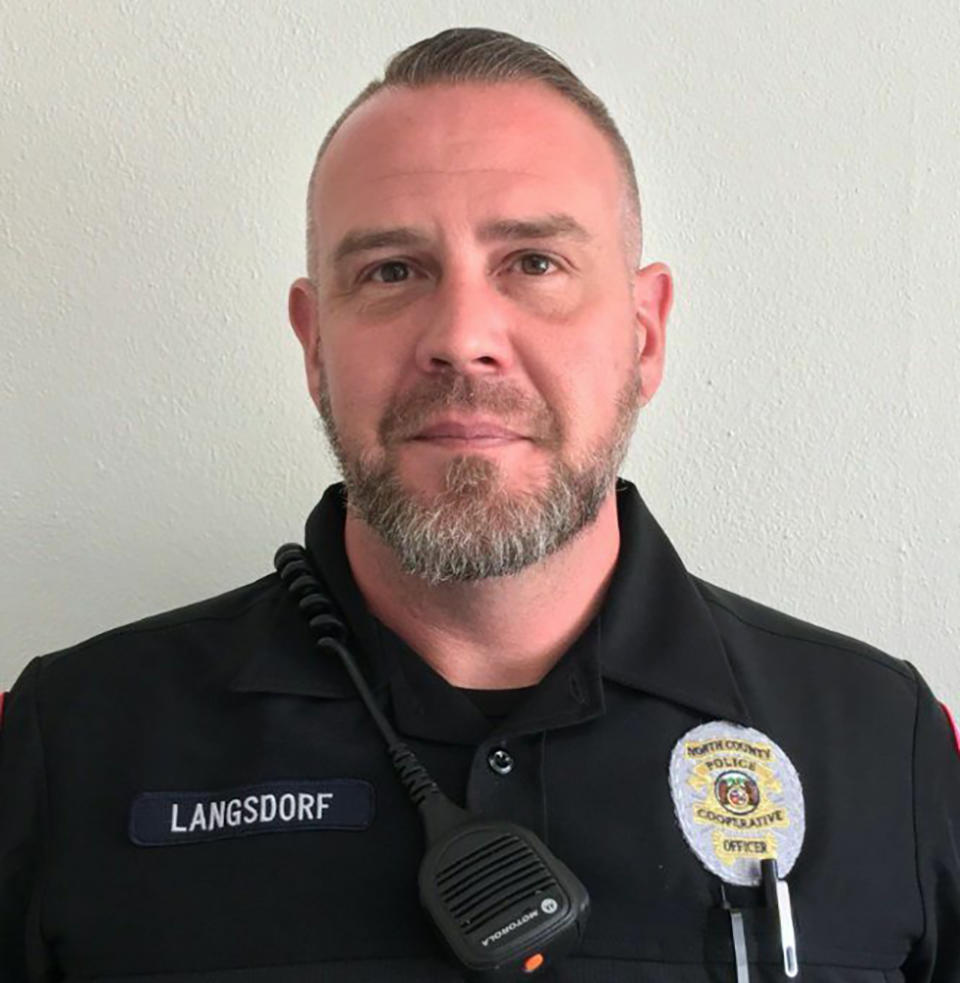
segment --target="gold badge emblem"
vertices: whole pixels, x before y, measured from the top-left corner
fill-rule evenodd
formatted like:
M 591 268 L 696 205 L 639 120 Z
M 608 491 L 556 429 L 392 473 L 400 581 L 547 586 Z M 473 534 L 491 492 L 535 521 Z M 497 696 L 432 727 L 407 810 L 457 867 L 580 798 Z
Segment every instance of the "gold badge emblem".
M 670 786 L 676 815 L 687 842 L 707 868 L 729 883 L 755 885 L 760 883 L 760 860 L 776 859 L 779 876 L 785 877 L 799 854 L 805 828 L 803 795 L 797 771 L 781 748 L 761 732 L 724 721 L 715 721 L 690 730 L 675 744 L 670 763 Z

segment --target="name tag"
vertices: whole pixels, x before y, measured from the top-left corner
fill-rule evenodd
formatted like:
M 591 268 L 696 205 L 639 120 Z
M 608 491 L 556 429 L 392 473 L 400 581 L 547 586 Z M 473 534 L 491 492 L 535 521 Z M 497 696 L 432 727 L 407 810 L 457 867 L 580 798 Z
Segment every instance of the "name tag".
M 374 794 L 372 784 L 359 779 L 331 779 L 320 781 L 280 781 L 216 791 L 170 792 L 144 792 L 137 796 L 131 808 L 129 832 L 131 842 L 143 846 L 172 845 L 230 838 L 254 834 L 328 829 L 335 830 L 360 830 L 369 827 L 374 811 Z

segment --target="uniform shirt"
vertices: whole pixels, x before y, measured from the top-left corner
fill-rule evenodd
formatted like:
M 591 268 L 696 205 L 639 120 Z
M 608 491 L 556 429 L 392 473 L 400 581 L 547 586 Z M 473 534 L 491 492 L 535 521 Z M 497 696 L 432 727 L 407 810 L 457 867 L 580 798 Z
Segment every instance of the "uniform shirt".
M 509 819 L 533 829 L 589 889 L 593 909 L 578 950 L 538 978 L 563 983 L 700 983 L 737 980 L 729 914 L 722 906 L 720 881 L 701 864 L 679 830 L 668 781 L 668 763 L 676 742 L 697 725 L 718 720 L 757 728 L 782 748 L 801 776 L 806 814 L 806 840 L 788 880 L 792 893 L 802 979 L 808 983 L 956 983 L 960 978 L 960 762 L 946 717 L 912 665 L 716 588 L 688 574 L 632 485 L 616 486 L 622 549 L 600 612 L 544 679 L 501 717 L 491 719 L 368 612 L 351 575 L 343 544 L 343 488 L 332 486 L 307 521 L 307 552 L 349 627 L 349 643 L 385 712 L 449 797 L 478 814 Z M 231 593 L 106 633 L 77 647 L 32 661 L 8 698 L 0 764 L 0 978 L 6 983 L 47 980 L 171 983 L 282 983 L 378 981 L 452 983 L 462 976 L 446 959 L 418 904 L 417 872 L 424 845 L 419 819 L 393 772 L 381 738 L 338 660 L 316 649 L 308 627 L 275 573 Z M 776 919 L 757 888 L 730 889 L 743 914 L 752 981 L 784 980 Z M 286 802 L 288 822 L 275 817 Z

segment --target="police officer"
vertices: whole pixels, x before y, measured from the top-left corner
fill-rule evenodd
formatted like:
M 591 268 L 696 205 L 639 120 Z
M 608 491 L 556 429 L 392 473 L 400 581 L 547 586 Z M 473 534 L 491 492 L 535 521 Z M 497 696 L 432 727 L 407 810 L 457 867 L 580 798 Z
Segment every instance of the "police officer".
M 29 664 L 6 702 L 0 777 L 0 972 L 4 981 L 88 980 L 229 983 L 371 980 L 456 981 L 466 974 L 418 905 L 417 873 L 425 843 L 417 812 L 393 770 L 372 715 L 383 713 L 447 795 L 477 817 L 508 820 L 531 831 L 583 883 L 591 898 L 568 954 L 531 950 L 486 968 L 489 978 L 618 981 L 778 980 L 943 982 L 960 980 L 960 754 L 946 714 L 910 664 L 726 592 L 689 575 L 631 484 L 616 478 L 639 410 L 659 387 L 672 286 L 667 267 L 640 264 L 641 218 L 630 155 L 603 105 L 552 55 L 504 33 L 474 29 L 448 31 L 404 50 L 344 113 L 323 144 L 310 184 L 308 275 L 290 289 L 290 320 L 303 347 L 309 386 L 343 473 L 308 518 L 302 565 L 325 593 L 372 698 L 368 708 L 346 666 L 316 642 L 292 580 L 273 573 L 223 596 L 127 626 Z M 470 909 L 465 928 L 490 952 L 545 937 L 558 903 L 534 885 L 511 896 L 510 916 Z M 465 885 L 469 903 L 498 894 L 490 863 Z

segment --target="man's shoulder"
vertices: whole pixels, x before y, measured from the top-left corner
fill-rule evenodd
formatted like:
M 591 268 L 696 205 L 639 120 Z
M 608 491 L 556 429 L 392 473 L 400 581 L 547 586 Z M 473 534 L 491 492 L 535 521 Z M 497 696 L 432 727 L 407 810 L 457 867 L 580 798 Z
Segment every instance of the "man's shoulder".
M 917 674 L 910 664 L 856 638 L 809 622 L 698 578 L 691 578 L 710 610 L 714 622 L 727 644 L 728 652 L 733 659 L 804 661 L 815 672 L 849 673 L 864 674 L 880 679 L 888 675 L 914 683 Z M 774 667 L 768 660 L 771 671 Z
M 95 669 L 106 671 L 121 664 L 131 669 L 136 662 L 138 671 L 164 657 L 197 661 L 205 656 L 248 648 L 260 638 L 275 619 L 277 607 L 284 593 L 276 573 L 272 573 L 232 590 L 112 628 L 65 648 L 41 656 L 36 660 L 43 675 L 70 676 L 76 671 L 86 674 Z

